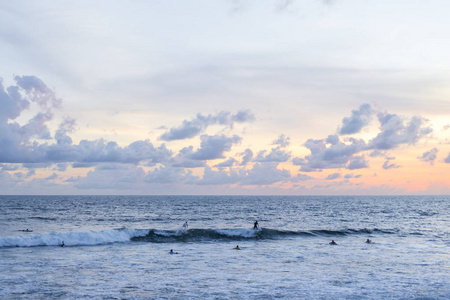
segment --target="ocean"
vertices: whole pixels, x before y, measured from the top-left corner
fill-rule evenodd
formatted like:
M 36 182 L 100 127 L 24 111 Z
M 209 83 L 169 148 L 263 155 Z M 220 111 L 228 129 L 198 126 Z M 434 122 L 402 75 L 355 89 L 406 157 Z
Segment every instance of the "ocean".
M 0 299 L 450 299 L 450 196 L 0 196 Z M 252 228 L 256 219 L 261 227 L 256 230 Z M 188 229 L 181 227 L 187 220 Z M 337 245 L 329 244 L 332 239 Z M 170 254 L 171 249 L 177 254 Z

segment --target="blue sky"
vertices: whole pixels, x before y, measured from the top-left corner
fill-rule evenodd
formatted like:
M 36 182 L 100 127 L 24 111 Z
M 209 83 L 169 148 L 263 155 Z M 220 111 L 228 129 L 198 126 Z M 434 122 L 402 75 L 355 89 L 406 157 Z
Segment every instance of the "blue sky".
M 445 1 L 235 1 L 228 1 L 55 1 L 15 1 L 0 4 L 0 53 L 2 86 L 0 90 L 0 188 L 3 194 L 366 194 L 448 194 L 450 190 L 450 99 L 448 62 L 450 21 L 447 15 L 450 4 Z

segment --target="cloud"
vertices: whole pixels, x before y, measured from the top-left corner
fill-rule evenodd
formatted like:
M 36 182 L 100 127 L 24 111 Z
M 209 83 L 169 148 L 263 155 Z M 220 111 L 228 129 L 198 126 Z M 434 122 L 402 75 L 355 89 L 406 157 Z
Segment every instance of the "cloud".
M 301 181 L 305 181 L 314 179 L 314 178 L 308 175 L 299 173 L 299 174 L 295 175 L 297 176 L 292 177 L 292 181 L 295 182 Z
M 190 158 L 194 152 L 193 150 L 193 146 L 188 146 L 190 147 L 185 147 L 179 151 L 179 153 L 170 160 L 170 164 L 172 167 L 183 168 L 192 168 L 205 167 L 206 165 L 204 161 L 196 160 L 194 160 Z
M 253 151 L 251 149 L 247 148 L 244 152 L 239 155 L 242 155 L 243 157 L 241 163 L 241 165 L 246 165 L 250 162 L 252 161 L 253 157 Z
M 0 104 L 2 108 L 0 112 L 0 162 L 9 163 L 35 164 L 28 167 L 35 167 L 42 163 L 46 167 L 54 163 L 73 163 L 76 168 L 84 164 L 93 165 L 104 162 L 128 163 L 137 164 L 141 162 L 153 163 L 160 163 L 168 161 L 172 154 L 164 145 L 156 147 L 147 140 L 143 141 L 136 141 L 125 147 L 121 147 L 115 142 L 107 142 L 103 140 L 88 141 L 83 139 L 78 145 L 74 145 L 72 139 L 67 135 L 75 130 L 76 124 L 75 119 L 67 118 L 61 123 L 54 136 L 56 143 L 52 144 L 44 143 L 38 143 L 36 139 L 40 140 L 44 139 L 49 140 L 53 139 L 46 124 L 53 120 L 53 109 L 59 107 L 61 103 L 61 99 L 37 77 L 31 76 L 16 76 L 15 80 L 17 84 L 6 89 L 1 84 L 0 97 Z M 24 110 L 29 108 L 30 103 L 37 103 L 40 111 L 22 126 L 13 120 L 20 116 Z
M 381 132 L 373 139 L 369 143 L 369 148 L 376 150 L 388 150 L 393 149 L 402 144 L 415 144 L 418 140 L 432 132 L 432 127 L 425 127 L 426 120 L 420 117 L 415 116 L 408 121 L 395 114 L 379 113 L 378 116 L 381 126 Z
M 262 164 L 260 163 L 256 163 L 251 170 L 246 170 L 246 177 L 242 178 L 241 185 L 269 185 L 278 182 L 286 181 L 290 179 L 291 175 L 289 171 L 284 169 L 281 170 L 277 169 L 277 163 L 266 163 Z
M 289 160 L 291 156 L 290 152 L 287 152 L 279 148 L 274 148 L 266 155 L 264 155 L 268 152 L 265 150 L 260 151 L 256 157 L 255 157 L 254 161 L 259 162 L 276 162 L 280 163 L 281 162 L 285 162 Z
M 233 137 L 228 137 L 224 135 L 216 135 L 212 136 L 206 135 L 201 135 L 201 144 L 199 149 L 195 152 L 189 155 L 189 158 L 195 160 L 210 160 L 215 159 L 224 158 L 224 152 L 230 151 L 233 144 L 241 143 L 242 138 L 236 135 L 232 136 Z
M 238 161 L 234 158 L 229 158 L 229 159 L 221 163 L 215 165 L 214 167 L 220 168 L 224 168 L 231 167 L 238 163 Z
M 86 177 L 80 177 L 77 183 L 75 183 L 75 187 L 82 189 L 99 189 L 126 190 L 135 189 L 142 186 L 141 182 L 145 176 L 145 172 L 141 167 L 125 164 L 105 164 L 98 167 L 93 171 L 89 171 Z
M 366 168 L 369 168 L 368 163 L 364 156 L 360 156 L 362 157 L 355 157 L 350 161 L 346 167 L 346 169 L 351 170 Z
M 327 180 L 332 180 L 336 179 L 341 178 L 341 174 L 339 173 L 334 173 L 329 175 L 324 179 Z
M 352 174 L 347 174 L 343 177 L 346 179 L 357 178 L 361 178 L 362 176 L 361 174 L 355 175 L 351 173 Z
M 290 142 L 290 138 L 286 136 L 283 134 L 281 134 L 278 138 L 277 140 L 273 141 L 273 145 L 279 145 L 281 147 L 285 147 L 289 146 Z
M 326 139 L 318 140 L 310 139 L 303 145 L 310 150 L 311 155 L 305 156 L 305 158 L 295 158 L 293 161 L 294 165 L 300 165 L 301 169 L 300 170 L 305 172 L 316 171 L 323 169 L 356 167 L 358 162 L 361 167 L 360 161 L 353 159 L 353 155 L 357 154 L 365 149 L 366 145 L 363 140 L 350 138 L 347 143 L 340 142 L 335 136 L 330 136 Z M 354 163 L 347 166 L 351 160 Z
M 235 122 L 237 123 L 252 122 L 255 118 L 253 114 L 248 110 L 243 110 L 234 115 L 229 112 L 222 111 L 215 115 L 211 115 L 205 116 L 199 113 L 195 118 L 189 121 L 185 120 L 182 123 L 182 125 L 170 129 L 160 136 L 160 139 L 166 141 L 180 140 L 194 137 L 200 134 L 205 131 L 207 127 L 215 124 L 224 125 L 232 127 Z
M 25 95 L 28 100 L 35 102 L 40 106 L 44 108 L 60 108 L 62 100 L 56 96 L 54 92 L 40 79 L 34 76 L 15 76 L 15 80 L 18 86 L 21 90 L 25 92 Z
M 239 183 L 241 179 L 241 175 L 231 169 L 229 172 L 222 170 L 215 171 L 210 168 L 211 167 L 206 167 L 204 171 L 204 174 L 202 179 L 195 182 L 193 183 L 200 185 L 217 185 L 234 184 Z
M 445 160 L 445 163 L 450 163 L 450 152 Z
M 440 151 L 436 148 L 434 148 L 422 154 L 422 156 L 419 156 L 418 159 L 424 162 L 430 163 L 430 165 L 434 165 L 434 163 L 437 157 L 437 153 Z
M 391 169 L 399 168 L 400 166 L 394 163 L 391 164 L 390 161 L 391 160 L 395 159 L 393 158 L 387 158 L 387 159 L 383 164 L 382 168 L 386 170 Z
M 143 181 L 148 183 L 169 184 L 173 183 L 177 184 L 181 184 L 188 181 L 191 181 L 198 178 L 198 177 L 193 176 L 191 171 L 187 171 L 181 168 L 174 168 L 160 167 L 148 172 L 147 173 Z
M 349 117 L 345 117 L 342 121 L 342 125 L 340 128 L 339 133 L 342 135 L 346 135 L 350 134 L 359 133 L 364 126 L 368 125 L 374 112 L 369 104 L 362 104 L 358 110 L 352 110 L 352 115 Z

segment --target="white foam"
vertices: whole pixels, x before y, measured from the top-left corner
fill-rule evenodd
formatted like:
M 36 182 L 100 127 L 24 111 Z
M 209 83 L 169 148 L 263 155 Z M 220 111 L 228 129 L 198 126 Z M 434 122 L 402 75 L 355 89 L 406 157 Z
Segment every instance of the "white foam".
M 113 229 L 101 231 L 87 231 L 60 233 L 55 233 L 55 232 L 38 235 L 25 235 L 6 237 L 0 237 L 0 247 L 21 247 L 44 246 L 53 246 L 60 245 L 63 240 L 66 246 L 95 245 L 129 241 L 133 237 L 145 236 L 148 232 L 148 230 L 131 229 L 123 228 L 121 229 Z

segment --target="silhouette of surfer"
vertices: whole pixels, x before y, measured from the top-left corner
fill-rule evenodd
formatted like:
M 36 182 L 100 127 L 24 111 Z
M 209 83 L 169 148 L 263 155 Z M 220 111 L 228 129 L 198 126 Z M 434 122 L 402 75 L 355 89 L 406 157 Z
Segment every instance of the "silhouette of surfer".
M 174 252 L 172 248 L 169 253 L 170 254 L 178 254 L 178 252 Z
M 234 248 L 233 249 L 237 250 L 241 250 L 239 246 L 238 245 Z
M 188 227 L 188 222 L 186 221 L 183 225 L 182 227 L 185 229 L 189 228 Z
M 371 243 L 372 242 L 369 238 L 368 240 L 367 238 L 366 243 Z
M 62 247 L 66 246 L 65 245 L 64 241 L 61 241 L 63 242 L 59 245 Z
M 328 244 L 333 245 L 337 245 L 337 243 L 333 240 Z
M 259 224 L 257 220 L 254 222 L 254 226 L 253 229 L 258 229 L 259 228 Z

